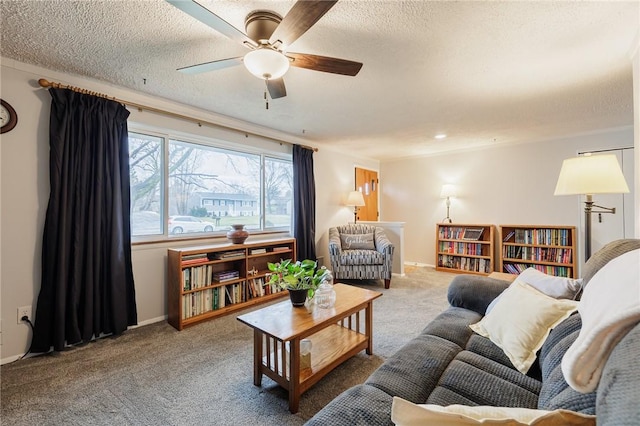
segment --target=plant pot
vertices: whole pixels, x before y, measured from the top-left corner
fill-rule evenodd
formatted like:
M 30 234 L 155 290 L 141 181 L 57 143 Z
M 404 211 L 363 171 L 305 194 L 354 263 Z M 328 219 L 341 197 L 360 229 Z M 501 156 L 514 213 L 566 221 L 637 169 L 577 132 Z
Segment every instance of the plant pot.
M 245 225 L 241 224 L 235 224 L 230 226 L 232 226 L 233 230 L 227 232 L 227 239 L 234 244 L 242 244 L 247 239 L 249 235 L 248 231 L 244 230 Z
M 308 290 L 306 289 L 289 289 L 289 294 L 292 305 L 296 307 L 303 306 L 305 305 L 306 297 L 307 299 Z

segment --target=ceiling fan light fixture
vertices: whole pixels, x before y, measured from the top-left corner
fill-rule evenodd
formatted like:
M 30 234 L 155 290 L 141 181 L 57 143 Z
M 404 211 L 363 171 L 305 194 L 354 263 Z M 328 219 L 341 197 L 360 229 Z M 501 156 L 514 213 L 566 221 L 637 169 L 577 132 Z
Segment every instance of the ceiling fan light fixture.
M 262 79 L 277 79 L 283 76 L 289 68 L 289 59 L 281 53 L 272 49 L 266 47 L 262 47 L 247 53 L 244 57 L 243 62 L 248 71 L 255 76 Z

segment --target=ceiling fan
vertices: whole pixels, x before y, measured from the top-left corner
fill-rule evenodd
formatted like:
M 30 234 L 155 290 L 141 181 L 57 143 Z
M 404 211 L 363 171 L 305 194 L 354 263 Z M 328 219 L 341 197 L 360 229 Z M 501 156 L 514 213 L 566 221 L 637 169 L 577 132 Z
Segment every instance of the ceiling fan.
M 310 28 L 335 4 L 337 0 L 298 0 L 284 17 L 274 12 L 266 10 L 257 10 L 249 13 L 245 19 L 246 34 L 236 28 L 194 0 L 165 0 L 169 3 L 231 39 L 239 42 L 251 51 L 243 56 L 212 61 L 178 69 L 178 71 L 189 74 L 196 74 L 226 68 L 244 63 L 247 70 L 257 77 L 265 80 L 270 97 L 274 99 L 286 96 L 286 88 L 282 77 L 291 66 L 325 72 L 351 76 L 357 75 L 363 64 L 358 62 L 335 58 L 309 54 L 290 52 L 286 49 Z

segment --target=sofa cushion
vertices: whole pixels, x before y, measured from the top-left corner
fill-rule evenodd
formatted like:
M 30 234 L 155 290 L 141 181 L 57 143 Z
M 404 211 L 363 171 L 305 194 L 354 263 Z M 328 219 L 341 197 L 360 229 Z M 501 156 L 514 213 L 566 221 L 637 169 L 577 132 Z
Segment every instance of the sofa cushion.
M 487 338 L 474 333 L 469 339 L 465 349 L 469 351 L 477 354 L 511 368 L 515 369 L 515 368 L 509 359 L 501 349 Z
M 315 414 L 313 418 L 306 423 L 306 425 L 313 426 L 393 426 L 390 414 L 390 409 L 392 402 L 392 396 L 375 387 L 365 384 L 355 386 L 345 391 L 339 395 L 328 405 Z
M 377 251 L 373 250 L 355 249 L 357 250 L 343 250 L 339 256 L 339 260 L 340 264 L 345 265 L 380 265 L 384 264 L 385 259 L 385 255 Z
M 517 369 L 525 375 L 537 357 L 536 353 L 542 346 L 551 329 L 571 314 L 578 306 L 577 302 L 569 300 L 552 298 L 526 284 L 516 280 L 508 289 L 504 291 L 494 309 L 479 322 L 470 326 L 477 333 L 488 338 L 503 350 Z
M 598 420 L 604 425 L 629 426 L 640 424 L 640 410 L 639 397 L 640 369 L 638 365 L 638 348 L 640 348 L 640 323 L 622 339 L 613 351 L 604 369 L 597 393 Z
M 576 312 L 557 326 L 550 334 L 540 352 L 540 359 L 543 381 L 539 396 L 538 409 L 552 410 L 563 408 L 587 414 L 595 414 L 596 396 L 595 392 L 584 394 L 577 392 L 570 387 L 564 378 L 561 367 L 561 361 L 566 351 L 575 340 L 581 327 L 581 316 Z
M 541 386 L 540 382 L 523 374 L 511 368 L 468 351 L 461 351 L 449 365 L 442 375 L 437 387 L 425 401 L 430 404 L 447 405 L 455 404 L 470 405 L 486 405 L 537 408 L 538 393 Z
M 436 336 L 421 334 L 406 344 L 383 364 L 366 380 L 366 384 L 374 386 L 391 395 L 395 395 L 416 403 L 423 403 L 437 384 L 438 379 L 449 363 L 461 349 L 458 345 Z
M 466 347 L 468 341 L 473 332 L 469 327 L 469 325 L 478 321 L 483 317 L 473 311 L 461 308 L 454 307 L 450 307 L 441 313 L 430 323 L 424 328 L 421 334 L 428 334 L 440 337 L 456 344 L 462 349 Z
M 488 305 L 509 286 L 510 282 L 502 280 L 487 277 L 461 274 L 453 278 L 448 288 L 447 298 L 451 306 L 469 309 L 484 316 Z
M 607 244 L 591 256 L 585 264 L 583 270 L 583 286 L 586 287 L 593 276 L 606 264 L 611 260 L 614 259 L 624 253 L 640 248 L 640 239 L 619 239 L 611 242 Z

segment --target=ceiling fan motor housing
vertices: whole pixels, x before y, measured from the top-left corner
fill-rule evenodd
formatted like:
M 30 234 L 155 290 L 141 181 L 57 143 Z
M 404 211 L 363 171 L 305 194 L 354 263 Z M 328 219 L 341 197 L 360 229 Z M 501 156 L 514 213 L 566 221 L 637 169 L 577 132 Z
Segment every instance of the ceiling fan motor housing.
M 282 16 L 274 12 L 266 10 L 257 10 L 248 14 L 245 20 L 245 27 L 247 36 L 253 40 L 260 44 L 267 44 L 271 36 L 282 20 Z

